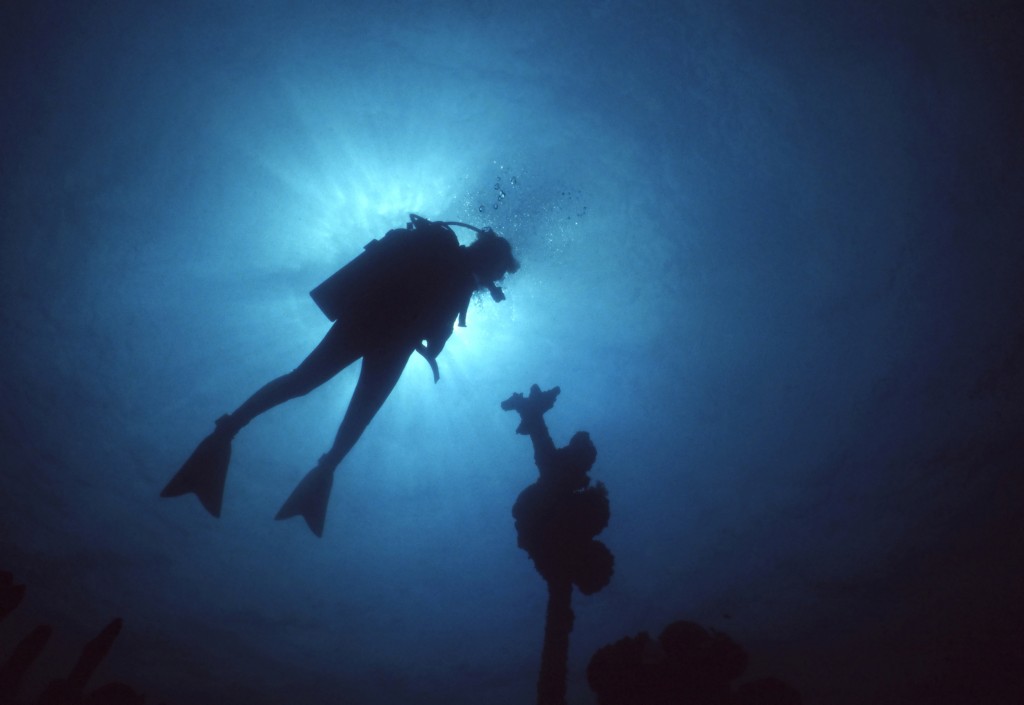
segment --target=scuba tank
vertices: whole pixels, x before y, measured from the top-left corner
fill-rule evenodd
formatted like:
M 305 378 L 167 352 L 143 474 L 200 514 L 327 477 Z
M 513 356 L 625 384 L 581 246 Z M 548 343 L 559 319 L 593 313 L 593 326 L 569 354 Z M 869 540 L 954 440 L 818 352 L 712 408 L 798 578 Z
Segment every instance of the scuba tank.
M 456 237 L 450 226 L 464 227 L 480 234 L 494 231 L 489 228 L 482 228 L 456 221 L 441 222 L 429 220 L 415 214 L 410 214 L 410 221 L 405 228 L 388 231 L 381 239 L 373 239 L 364 247 L 364 251 L 312 290 L 310 296 L 328 319 L 334 322 L 342 317 L 348 308 L 367 296 L 380 285 L 380 275 L 388 266 L 388 249 L 409 237 L 409 233 L 430 234 L 434 236 L 447 236 L 457 243 Z M 499 302 L 505 299 L 504 292 L 492 282 L 483 282 L 494 301 Z

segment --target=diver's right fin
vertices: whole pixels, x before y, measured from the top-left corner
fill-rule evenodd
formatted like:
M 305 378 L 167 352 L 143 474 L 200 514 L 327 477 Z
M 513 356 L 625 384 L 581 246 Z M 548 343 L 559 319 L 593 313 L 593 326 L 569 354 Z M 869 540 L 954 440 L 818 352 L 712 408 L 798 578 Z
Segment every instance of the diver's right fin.
M 218 429 L 204 439 L 159 495 L 163 497 L 174 497 L 189 493 L 195 493 L 204 508 L 214 517 L 220 517 L 225 483 L 230 460 L 232 435 L 226 431 L 226 426 L 218 420 Z
M 278 512 L 274 519 L 281 520 L 301 515 L 310 529 L 316 536 L 322 538 L 328 502 L 333 482 L 333 469 L 319 464 L 306 474 Z

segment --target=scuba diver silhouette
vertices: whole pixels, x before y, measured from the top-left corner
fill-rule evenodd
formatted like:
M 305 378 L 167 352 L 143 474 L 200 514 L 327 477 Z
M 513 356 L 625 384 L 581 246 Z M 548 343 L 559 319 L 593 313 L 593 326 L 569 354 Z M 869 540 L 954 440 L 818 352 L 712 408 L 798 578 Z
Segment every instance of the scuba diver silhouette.
M 315 535 L 321 537 L 334 472 L 391 393 L 412 353 L 419 352 L 429 362 L 436 383 L 439 377 L 436 359 L 452 334 L 455 320 L 462 327 L 472 294 L 486 287 L 496 303 L 505 299 L 496 282 L 519 268 L 508 241 L 491 230 L 456 222 L 433 222 L 411 213 L 408 227 L 389 231 L 382 239 L 370 241 L 362 253 L 312 291 L 312 298 L 334 324 L 313 351 L 295 369 L 260 388 L 236 410 L 217 419 L 215 431 L 205 438 L 160 494 L 163 498 L 195 493 L 204 507 L 217 518 L 220 514 L 232 440 L 242 428 L 260 414 L 288 400 L 307 394 L 362 357 L 362 365 L 354 392 L 331 448 L 301 481 L 275 517 L 279 520 L 301 515 Z M 470 246 L 460 246 L 451 224 L 476 230 L 476 239 Z

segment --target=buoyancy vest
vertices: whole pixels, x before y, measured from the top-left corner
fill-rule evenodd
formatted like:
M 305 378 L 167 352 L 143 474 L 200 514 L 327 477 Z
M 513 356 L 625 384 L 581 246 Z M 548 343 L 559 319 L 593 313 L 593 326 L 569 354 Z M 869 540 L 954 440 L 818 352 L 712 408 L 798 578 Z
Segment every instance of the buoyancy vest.
M 446 225 L 415 218 L 408 228 L 394 229 L 367 244 L 363 252 L 311 291 L 310 295 L 328 318 L 351 326 L 354 333 L 369 337 L 374 342 L 392 341 L 413 344 L 426 340 L 430 350 L 439 351 L 452 332 L 455 318 L 463 326 L 470 298 L 475 288 L 475 280 L 454 232 Z

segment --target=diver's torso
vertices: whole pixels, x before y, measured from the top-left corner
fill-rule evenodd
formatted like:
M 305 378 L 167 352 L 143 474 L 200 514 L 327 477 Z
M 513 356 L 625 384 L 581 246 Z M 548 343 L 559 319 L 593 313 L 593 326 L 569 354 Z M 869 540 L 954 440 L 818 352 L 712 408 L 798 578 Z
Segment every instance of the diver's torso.
M 339 320 L 372 345 L 394 344 L 413 347 L 425 339 L 430 340 L 441 337 L 441 343 L 450 336 L 457 316 L 464 311 L 475 288 L 474 279 L 463 250 L 451 230 L 438 228 L 425 230 L 393 230 L 366 250 L 380 249 L 382 263 L 378 271 L 364 281 L 358 292 L 351 292 Z

